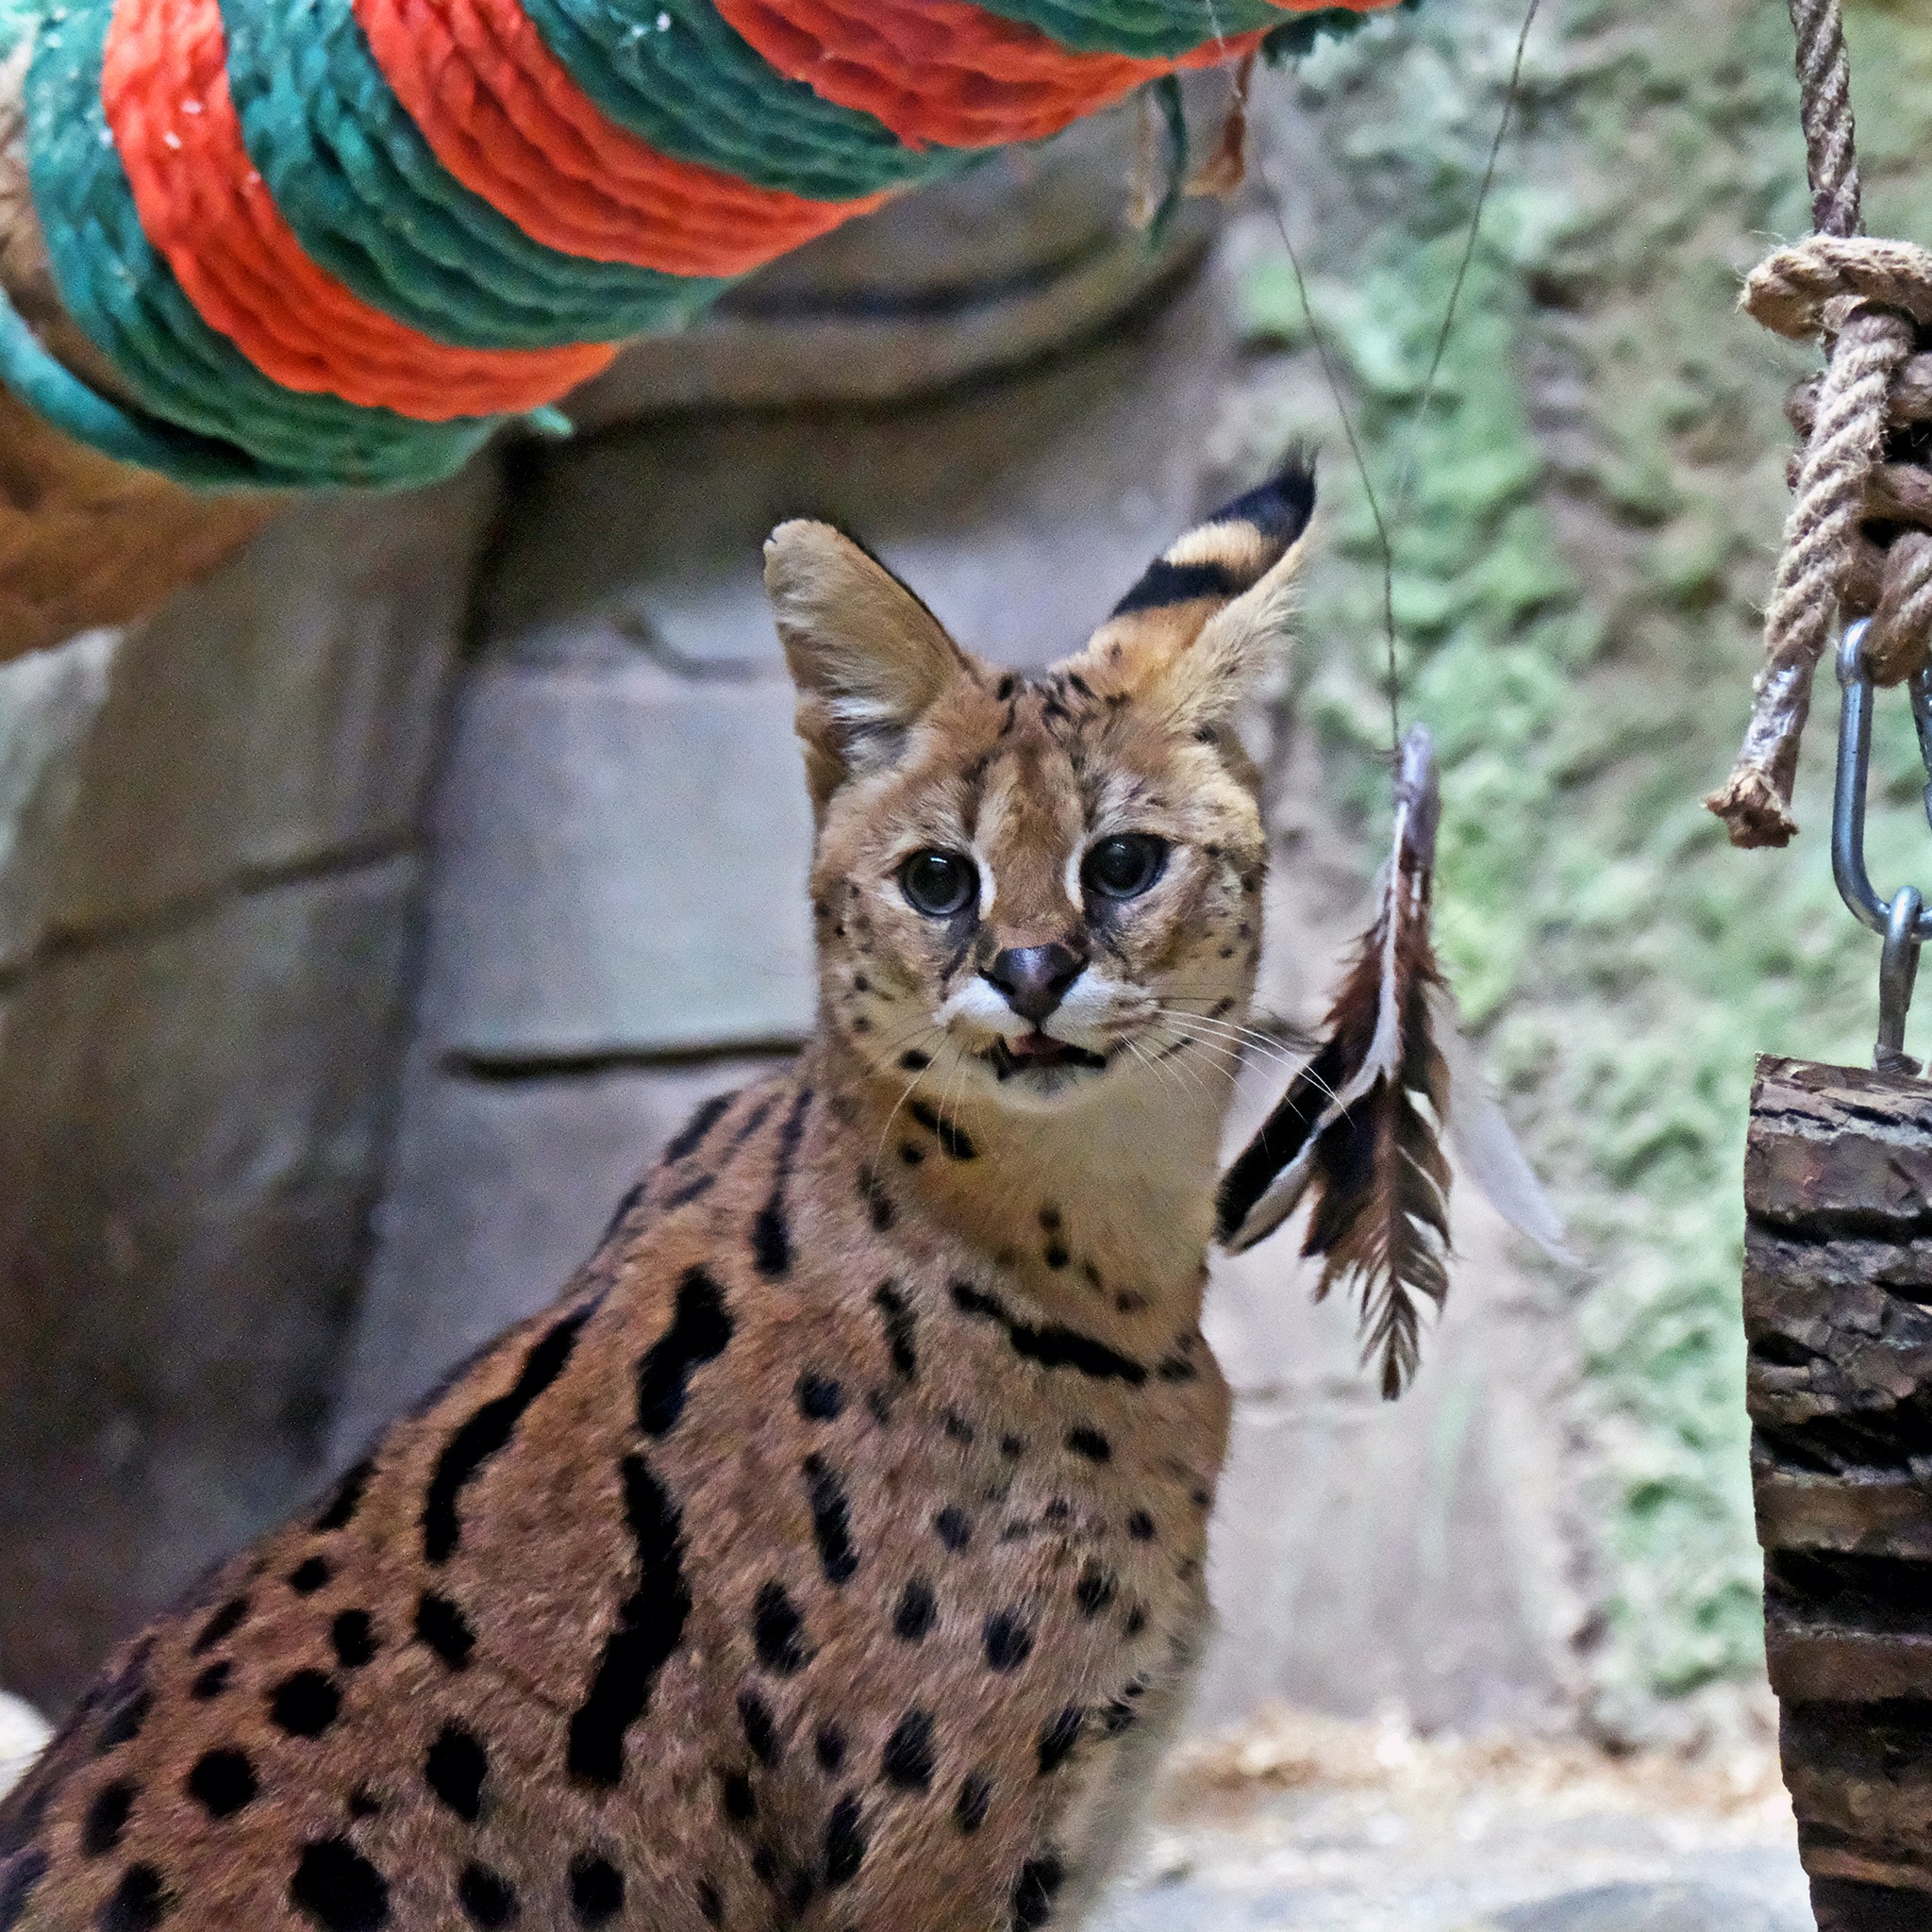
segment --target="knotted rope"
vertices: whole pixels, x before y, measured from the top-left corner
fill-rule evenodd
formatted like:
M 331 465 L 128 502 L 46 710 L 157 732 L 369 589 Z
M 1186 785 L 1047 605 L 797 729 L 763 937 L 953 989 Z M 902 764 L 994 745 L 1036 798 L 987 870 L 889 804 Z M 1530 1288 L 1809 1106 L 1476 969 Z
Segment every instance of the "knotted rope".
M 1919 426 L 1932 420 L 1932 358 L 1918 358 L 1921 331 L 1932 332 L 1932 250 L 1862 236 L 1854 125 L 1840 0 L 1790 0 L 1816 235 L 1773 253 L 1749 277 L 1740 303 L 1762 325 L 1790 339 L 1818 339 L 1830 355 L 1824 374 L 1794 390 L 1787 411 L 1806 441 L 1790 474 L 1794 493 L 1765 624 L 1766 652 L 1742 747 L 1724 786 L 1706 801 L 1739 846 L 1784 845 L 1798 829 L 1790 804 L 1813 675 L 1840 613 L 1874 618 L 1867 655 L 1880 682 L 1898 682 L 1924 665 L 1932 637 L 1932 472 L 1923 466 L 1932 447 Z

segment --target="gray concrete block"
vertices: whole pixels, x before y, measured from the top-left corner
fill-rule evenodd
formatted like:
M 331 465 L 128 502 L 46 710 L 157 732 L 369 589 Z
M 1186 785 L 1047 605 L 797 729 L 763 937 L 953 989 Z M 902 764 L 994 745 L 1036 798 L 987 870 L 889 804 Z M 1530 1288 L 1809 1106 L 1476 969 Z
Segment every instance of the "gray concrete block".
M 883 412 L 858 409 L 677 419 L 529 452 L 479 608 L 491 653 L 528 665 L 658 663 L 777 668 L 778 650 L 760 586 L 761 543 L 774 524 L 791 515 L 820 515 L 851 529 L 900 572 L 967 646 L 1006 663 L 1037 664 L 1078 647 L 1143 567 L 1234 478 L 1207 478 L 1228 347 L 1224 319 L 1206 291 L 1195 291 L 1139 327 L 1081 356 L 998 384 Z
M 424 1009 L 425 1033 L 437 1049 L 497 1061 L 791 1041 L 809 1029 L 815 1001 L 806 890 L 811 833 L 790 686 L 782 681 L 695 685 L 643 667 L 603 676 L 502 670 L 483 675 L 467 694 L 437 816 L 440 862 Z
M 332 1433 L 334 1460 L 346 1464 L 375 1431 L 490 1336 L 551 1300 L 593 1249 L 617 1203 L 699 1104 L 763 1074 L 770 1059 L 725 1058 L 682 1067 L 497 1082 L 443 1075 L 428 1063 L 415 1067 L 386 1199 L 376 1218 L 375 1250 L 355 1348 Z
M 47 920 L 66 931 L 124 930 L 167 905 L 206 895 L 242 878 L 275 876 L 323 855 L 373 854 L 408 842 L 417 826 L 467 590 L 469 564 L 494 497 L 494 473 L 486 462 L 435 490 L 389 495 L 309 499 L 284 514 L 210 578 L 183 591 L 125 640 L 70 778 L 78 801 L 62 845 Z
M 1446 1317 L 1426 1334 L 1418 1379 L 1396 1404 L 1382 1402 L 1373 1374 L 1357 1366 L 1355 1310 L 1339 1293 L 1318 1307 L 1310 1297 L 1318 1271 L 1298 1257 L 1292 1230 L 1216 1267 L 1206 1330 L 1238 1395 L 1232 1444 L 1210 1535 L 1209 1584 L 1219 1621 L 1193 1718 L 1203 1727 L 1236 1720 L 1269 1700 L 1359 1717 L 1392 1704 L 1424 1729 L 1551 1723 L 1574 1692 L 1571 1639 L 1583 1614 L 1566 1556 L 1571 1538 L 1557 1398 L 1570 1356 L 1565 1325 L 1535 1294 L 1495 1214 L 1463 1189 L 1454 1204 L 1458 1254 Z
M 76 756 L 105 699 L 122 633 L 96 629 L 59 646 L 0 664 L 0 975 L 28 958 L 41 940 L 47 908 L 58 890 L 63 836 L 81 789 Z
M 401 1049 L 404 927 L 418 884 L 414 860 L 397 860 L 234 901 L 158 935 L 50 958 L 10 994 L 0 1046 L 0 1680 L 53 1707 L 73 1691 L 112 1641 L 205 1566 L 288 1509 L 313 1476 L 343 1328 L 354 1304 L 393 1067 Z

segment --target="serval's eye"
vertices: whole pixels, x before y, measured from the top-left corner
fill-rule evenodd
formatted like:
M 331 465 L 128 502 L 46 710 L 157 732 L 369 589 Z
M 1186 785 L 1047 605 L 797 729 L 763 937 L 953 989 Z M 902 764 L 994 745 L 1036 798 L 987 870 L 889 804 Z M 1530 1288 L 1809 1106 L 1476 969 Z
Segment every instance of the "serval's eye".
M 920 913 L 932 918 L 950 918 L 964 910 L 977 897 L 978 874 L 973 861 L 962 855 L 928 848 L 913 853 L 900 867 L 899 878 L 905 897 Z
M 1087 891 L 1113 900 L 1126 900 L 1141 895 L 1157 882 L 1165 868 L 1169 848 L 1167 841 L 1149 834 L 1122 834 L 1099 841 L 1086 855 L 1082 869 L 1082 882 Z

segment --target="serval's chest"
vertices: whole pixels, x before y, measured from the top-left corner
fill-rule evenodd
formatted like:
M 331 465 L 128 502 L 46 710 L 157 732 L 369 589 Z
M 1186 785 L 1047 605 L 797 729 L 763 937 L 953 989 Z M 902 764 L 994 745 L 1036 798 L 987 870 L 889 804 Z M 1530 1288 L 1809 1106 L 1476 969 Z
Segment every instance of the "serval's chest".
M 0 1918 L 32 1926 L 587 1926 L 1041 1924 L 1096 1878 L 1199 1645 L 1205 1524 L 1226 1426 L 1224 1386 L 1191 1329 L 1134 1354 L 1044 1315 L 1006 1277 L 924 1224 L 802 1086 L 744 1094 L 675 1148 L 566 1298 L 499 1342 L 376 1449 L 309 1518 L 269 1539 L 132 1644 L 3 1815 Z

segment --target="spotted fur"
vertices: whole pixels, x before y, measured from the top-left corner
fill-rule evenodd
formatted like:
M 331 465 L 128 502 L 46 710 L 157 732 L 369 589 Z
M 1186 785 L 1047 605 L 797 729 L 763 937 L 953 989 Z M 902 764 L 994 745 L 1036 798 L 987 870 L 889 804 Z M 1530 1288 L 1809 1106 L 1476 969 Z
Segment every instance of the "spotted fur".
M 0 1814 L 0 1931 L 424 1932 L 434 1926 L 1003 1932 L 1074 1922 L 1103 1876 L 1179 1705 L 1203 1636 L 1205 1523 L 1227 1433 L 1228 1394 L 1198 1329 L 1219 1131 L 1256 957 L 1263 843 L 1252 773 L 1232 732 L 1236 710 L 1276 639 L 1310 486 L 1295 472 L 1177 544 L 1078 657 L 1028 679 L 972 660 L 879 565 L 824 525 L 786 525 L 768 548 L 770 584 L 794 676 L 819 828 L 812 879 L 822 985 L 820 1029 L 795 1070 L 701 1111 L 632 1195 L 564 1297 L 483 1351 L 306 1514 L 230 1562 L 119 1653 Z M 986 976 L 1009 949 L 1051 945 L 1078 956 L 1078 974 L 1036 1026 Z M 1083 854 L 1121 830 L 1164 841 L 1164 870 L 1137 898 L 1105 903 L 1083 884 Z M 948 919 L 919 913 L 902 885 L 908 855 L 937 846 L 972 858 L 979 892 Z

